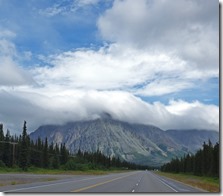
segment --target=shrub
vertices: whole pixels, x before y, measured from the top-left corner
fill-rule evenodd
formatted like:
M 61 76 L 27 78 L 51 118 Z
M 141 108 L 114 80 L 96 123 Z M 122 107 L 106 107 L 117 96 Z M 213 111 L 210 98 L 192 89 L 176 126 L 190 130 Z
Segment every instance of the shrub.
M 64 169 L 67 170 L 72 170 L 85 171 L 90 169 L 90 166 L 87 164 L 76 163 L 74 160 L 70 160 L 64 165 Z
M 5 168 L 6 167 L 5 163 L 1 160 L 0 161 L 0 166 L 1 168 Z

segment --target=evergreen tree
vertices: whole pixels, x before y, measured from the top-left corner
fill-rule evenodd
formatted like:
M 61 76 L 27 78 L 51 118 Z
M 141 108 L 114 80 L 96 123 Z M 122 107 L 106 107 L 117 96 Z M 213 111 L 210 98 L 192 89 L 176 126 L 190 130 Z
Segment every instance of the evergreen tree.
M 20 149 L 19 164 L 19 165 L 23 170 L 27 170 L 29 163 L 29 138 L 27 134 L 27 132 L 26 121 L 24 121 L 23 131 L 22 135 L 22 139 Z
M 83 156 L 83 155 L 80 149 L 79 148 L 77 155 L 79 157 Z
M 10 143 L 10 139 L 11 137 L 10 132 L 8 129 L 5 137 L 3 152 L 3 161 L 6 165 L 7 166 L 9 167 L 12 166 L 12 155 Z
M 39 137 L 35 142 L 31 140 L 27 132 L 26 121 L 24 121 L 23 131 L 22 134 L 17 137 L 17 135 L 11 136 L 8 130 L 6 136 L 4 136 L 3 129 L 3 125 L 0 124 L 0 141 L 3 140 L 3 149 L 1 150 L 2 154 L 2 160 L 0 162 L 1 166 L 5 166 L 11 167 L 13 163 L 17 163 L 23 170 L 27 170 L 30 165 L 38 167 L 43 167 L 47 168 L 50 167 L 55 169 L 60 167 L 60 164 L 62 164 L 67 168 L 71 168 L 76 170 L 97 169 L 107 168 L 114 167 L 120 168 L 139 169 L 144 169 L 149 167 L 141 166 L 131 163 L 125 161 L 121 161 L 119 157 L 117 158 L 113 157 L 113 158 L 105 156 L 99 149 L 95 152 L 81 152 L 79 149 L 76 156 L 70 156 L 69 152 L 66 148 L 65 143 L 60 145 L 60 147 L 56 144 L 51 143 L 51 145 L 48 145 L 48 141 L 46 137 L 44 143 Z M 16 146 L 13 151 L 13 145 Z M 16 160 L 15 162 L 12 160 Z M 69 165 L 68 163 L 69 158 Z
M 65 146 L 65 142 L 64 144 L 61 144 L 60 153 L 60 162 L 62 165 L 66 163 L 68 160 L 69 154 Z
M 181 158 L 178 162 L 177 159 L 173 159 L 172 161 L 168 163 L 163 165 L 161 168 L 162 171 L 171 172 L 187 172 L 192 173 L 196 175 L 202 176 L 212 176 L 219 177 L 219 143 L 217 143 L 213 148 L 213 146 L 210 140 L 209 141 L 207 145 L 204 141 L 203 148 L 203 149 L 198 150 L 195 155 L 188 155 Z M 180 168 L 179 170 L 176 168 Z
M 3 124 L 0 124 L 0 160 L 3 160 L 3 156 L 4 144 L 5 137 L 4 136 L 3 128 Z
M 60 166 L 59 152 L 59 148 L 57 144 L 55 146 L 53 160 L 52 166 L 54 169 L 58 169 Z
M 39 167 L 43 167 L 43 143 L 41 139 L 40 138 L 39 136 L 37 142 L 36 146 L 38 154 L 37 155 L 37 161 L 38 159 L 37 163 L 38 168 Z
M 48 141 L 46 136 L 45 141 L 43 152 L 43 166 L 44 168 L 48 168 L 49 166 L 49 160 L 48 145 Z
M 35 143 L 34 145 L 34 141 L 30 141 L 30 164 L 34 166 L 38 167 L 38 163 L 39 165 L 38 160 L 39 162 L 38 157 L 39 153 L 37 149 Z
M 53 158 L 52 161 L 52 166 L 54 169 L 58 169 L 60 166 L 60 160 L 58 154 L 53 154 L 55 155 L 51 158 Z
M 219 177 L 219 155 L 220 157 L 219 150 L 219 143 L 216 143 L 216 144 L 213 149 L 213 162 L 212 175 L 218 177 Z

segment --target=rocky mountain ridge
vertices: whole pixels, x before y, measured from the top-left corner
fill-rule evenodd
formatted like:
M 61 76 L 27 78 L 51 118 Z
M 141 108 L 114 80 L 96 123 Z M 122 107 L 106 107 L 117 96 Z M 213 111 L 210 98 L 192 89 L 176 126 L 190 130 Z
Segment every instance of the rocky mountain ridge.
M 39 137 L 42 139 L 48 138 L 49 143 L 53 142 L 58 144 L 65 143 L 67 148 L 69 149 L 71 153 L 75 153 L 79 150 L 84 151 L 93 152 L 99 149 L 102 153 L 108 156 L 118 156 L 122 159 L 132 162 L 154 166 L 161 165 L 169 161 L 174 157 L 178 156 L 182 156 L 186 153 L 190 152 L 193 153 L 198 149 L 202 147 L 203 142 L 209 139 L 214 143 L 218 141 L 218 132 L 209 131 L 205 131 L 191 130 L 187 131 L 171 130 L 165 131 L 155 126 L 150 125 L 134 124 L 129 123 L 112 119 L 113 118 L 98 118 L 100 119 L 86 121 L 70 122 L 64 125 L 47 125 L 39 127 L 37 130 L 30 134 L 30 137 L 35 140 Z M 183 137 L 179 137 L 182 133 Z

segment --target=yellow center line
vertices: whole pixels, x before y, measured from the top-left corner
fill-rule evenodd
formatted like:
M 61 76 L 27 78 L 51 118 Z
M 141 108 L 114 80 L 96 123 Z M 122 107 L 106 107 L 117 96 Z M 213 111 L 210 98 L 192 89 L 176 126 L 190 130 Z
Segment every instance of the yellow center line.
M 71 191 L 72 192 L 79 192 L 92 188 L 105 184 L 109 183 L 113 181 L 127 177 L 136 174 L 134 173 L 135 174 L 131 174 L 129 175 L 123 176 L 113 179 L 103 182 L 92 185 L 78 189 Z

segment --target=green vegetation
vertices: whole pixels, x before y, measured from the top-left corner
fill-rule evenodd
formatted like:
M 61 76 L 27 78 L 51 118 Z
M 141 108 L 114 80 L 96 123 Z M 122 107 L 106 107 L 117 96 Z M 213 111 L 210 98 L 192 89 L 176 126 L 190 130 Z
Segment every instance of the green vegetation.
M 0 163 L 0 167 L 5 169 L 10 168 L 19 168 L 24 171 L 27 171 L 31 167 L 46 168 L 50 168 L 57 169 L 68 161 L 69 151 L 65 148 L 65 144 L 61 144 L 60 148 L 52 143 L 48 145 L 47 137 L 44 142 L 39 139 L 36 141 L 31 140 L 28 134 L 27 135 L 26 120 L 24 123 L 22 135 L 18 136 L 11 136 L 8 129 L 5 136 L 3 130 L 3 126 L 4 125 L 0 124 Z
M 194 187 L 200 188 L 207 191 L 212 192 L 219 192 L 220 190 L 220 182 L 218 177 L 211 177 L 197 176 L 190 174 L 179 173 L 175 174 L 177 173 L 158 172 L 157 173 L 157 174 L 170 178 L 171 178 L 184 183 L 190 185 Z
M 31 166 L 25 171 L 18 167 L 14 168 L 8 168 L 10 167 L 2 168 L 0 166 L 0 172 L 1 174 L 12 173 L 22 173 L 39 174 L 45 174 L 60 175 L 58 174 L 65 175 L 102 175 L 112 173 L 117 173 L 131 171 L 133 170 L 126 170 L 119 168 L 101 169 L 87 170 L 83 171 L 79 170 L 64 170 L 64 168 L 62 167 L 58 169 L 54 169 L 48 168 L 49 169 L 36 167 Z
M 22 135 L 22 137 L 20 141 L 19 159 L 19 165 L 23 170 L 27 170 L 28 165 L 29 161 L 29 144 L 30 142 L 27 134 L 26 121 L 24 121 L 24 125 Z M 13 142 L 15 141 L 10 141 Z M 14 159 L 14 154 L 13 157 Z
M 19 172 L 23 171 L 36 173 L 35 171 L 39 172 L 42 170 L 45 174 L 52 170 L 59 173 L 67 171 L 70 173 L 70 171 L 83 172 L 87 172 L 92 173 L 92 171 L 99 171 L 95 173 L 101 173 L 101 171 L 125 170 L 146 169 L 151 169 L 147 166 L 143 166 L 128 162 L 122 161 L 118 158 L 114 157 L 108 157 L 102 154 L 99 150 L 96 152 L 82 152 L 79 150 L 77 154 L 73 155 L 66 149 L 65 144 L 61 144 L 60 147 L 56 144 L 48 144 L 47 138 L 43 141 L 39 138 L 35 141 L 31 140 L 27 132 L 26 122 L 25 120 L 22 133 L 19 137 L 15 136 L 11 136 L 8 130 L 5 136 L 3 130 L 3 126 L 1 123 L 0 126 L 0 172 L 3 171 L 9 172 L 10 171 Z
M 203 148 L 204 149 L 201 149 L 194 155 L 187 154 L 187 155 L 179 159 L 179 158 L 172 159 L 172 161 L 166 164 L 165 164 L 161 167 L 161 171 L 167 172 L 182 173 L 191 173 L 198 176 L 202 176 L 219 177 L 219 143 L 216 143 L 214 147 L 209 139 L 209 143 L 207 145 L 204 141 Z
M 179 159 L 179 158 L 172 159 L 172 161 L 162 166 L 161 169 L 162 172 L 158 174 L 160 174 L 183 182 L 211 192 L 220 192 L 219 185 L 220 187 L 219 176 L 219 143 L 217 143 L 213 146 L 209 139 L 209 141 L 207 145 L 204 141 L 203 148 L 203 149 L 198 150 L 196 154 L 194 155 L 187 154 L 187 155 Z M 170 172 L 171 173 L 162 173 L 164 172 Z
M 16 185 L 16 183 L 17 182 L 13 181 L 12 180 L 11 185 Z

